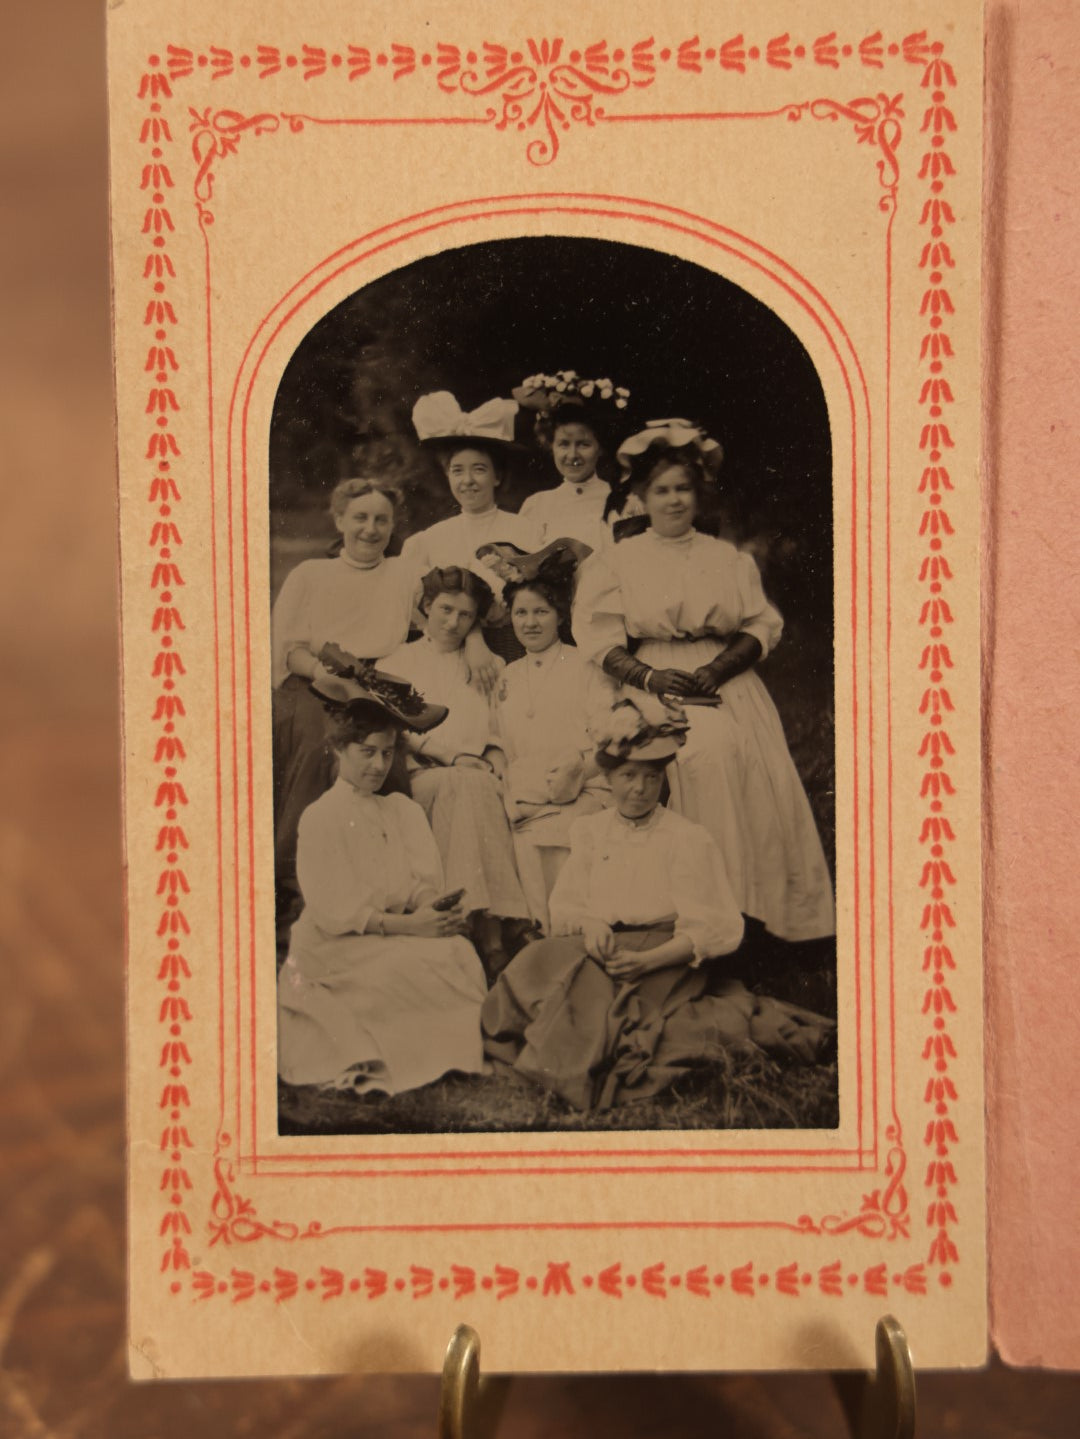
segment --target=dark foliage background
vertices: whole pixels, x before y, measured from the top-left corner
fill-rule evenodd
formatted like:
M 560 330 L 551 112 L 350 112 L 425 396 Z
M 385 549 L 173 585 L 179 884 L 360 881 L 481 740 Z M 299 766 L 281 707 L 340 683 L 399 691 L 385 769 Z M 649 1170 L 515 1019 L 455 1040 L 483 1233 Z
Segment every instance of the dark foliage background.
M 337 480 L 370 465 L 403 481 L 410 509 L 393 542 L 455 511 L 437 464 L 416 445 L 409 414 L 416 399 L 428 390 L 449 389 L 466 410 L 510 390 L 529 374 L 571 368 L 590 377 L 607 376 L 632 391 L 616 439 L 654 418 L 679 415 L 703 424 L 726 450 L 710 526 L 756 554 L 769 596 L 785 616 L 785 641 L 761 669 L 779 708 L 830 857 L 834 847 L 834 785 L 831 438 L 821 382 L 805 348 L 773 311 L 738 286 L 711 271 L 661 252 L 604 240 L 561 237 L 523 237 L 460 247 L 413 263 L 362 288 L 325 315 L 301 342 L 282 377 L 272 419 L 269 452 L 273 594 L 295 562 L 323 551 L 335 536 L 325 506 Z M 527 493 L 558 483 L 550 460 L 529 443 L 500 494 L 500 505 L 516 510 Z M 529 417 L 523 416 L 518 439 L 531 441 Z

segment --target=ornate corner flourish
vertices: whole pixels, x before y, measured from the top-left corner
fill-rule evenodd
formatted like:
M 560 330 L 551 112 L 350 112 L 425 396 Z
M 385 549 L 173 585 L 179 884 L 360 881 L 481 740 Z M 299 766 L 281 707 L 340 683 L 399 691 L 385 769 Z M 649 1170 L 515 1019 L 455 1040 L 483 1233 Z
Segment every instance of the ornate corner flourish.
M 182 368 L 173 336 L 180 321 L 169 245 L 176 228 L 167 198 L 175 185 L 167 157 L 175 141 L 162 103 L 173 98 L 172 85 L 202 69 L 214 80 L 245 72 L 258 81 L 292 69 L 302 81 L 372 82 L 384 73 L 393 82 L 432 72 L 441 91 L 499 101 L 485 108 L 484 120 L 498 129 L 529 135 L 525 157 L 534 165 L 554 163 L 562 136 L 575 122 L 591 127 L 607 117 L 598 100 L 652 85 L 661 66 L 673 65 L 686 75 L 703 75 L 709 66 L 740 76 L 759 64 L 790 72 L 798 63 L 882 69 L 887 55 L 919 68 L 928 99 L 920 128 L 926 145 L 916 177 L 925 192 L 918 223 L 927 235 L 916 263 L 926 279 L 919 310 L 925 326 L 919 349 L 921 420 L 913 448 L 922 464 L 918 490 L 925 502 L 917 530 L 925 549 L 917 576 L 924 590 L 917 620 L 925 636 L 917 663 L 925 682 L 917 709 L 921 720 L 919 797 L 925 808 L 918 839 L 926 854 L 918 881 L 926 896 L 918 922 L 927 984 L 921 1010 L 929 1025 L 921 1056 L 930 1069 L 925 1090 L 929 1255 L 944 1286 L 957 1260 L 954 1151 L 961 1142 L 954 1113 L 959 1095 L 951 1071 L 958 1050 L 949 1028 L 958 1009 L 948 979 L 957 967 L 950 934 L 966 921 L 955 900 L 958 878 L 949 857 L 959 839 L 948 809 L 957 788 L 949 770 L 957 752 L 946 723 L 956 709 L 947 678 L 958 662 L 947 637 L 955 619 L 948 589 L 953 577 L 948 548 L 956 533 L 946 500 L 955 487 L 945 460 L 955 445 L 947 415 L 956 398 L 948 370 L 955 355 L 947 324 L 956 310 L 946 277 L 956 268 L 947 237 L 957 218 L 947 193 L 957 170 L 947 148 L 958 122 L 947 98 L 958 82 L 941 42 L 931 42 L 924 31 L 887 43 L 880 31 L 848 44 L 833 32 L 802 45 L 785 33 L 755 46 L 740 34 L 712 47 L 695 38 L 659 48 L 650 37 L 621 50 L 603 41 L 576 51 L 560 40 L 528 40 L 520 50 L 490 42 L 479 56 L 448 43 L 427 54 L 407 45 L 326 47 L 306 45 L 296 54 L 259 44 L 250 55 L 215 46 L 203 54 L 169 45 L 165 61 L 153 54 L 139 82 L 139 141 L 145 156 L 138 187 L 147 196 L 143 218 L 147 395 L 146 483 L 149 523 L 153 704 L 157 876 L 155 893 L 161 907 L 154 934 L 159 956 L 162 1091 L 161 1268 L 177 1294 L 189 1269 L 190 1098 L 184 1078 L 193 1060 L 185 1036 L 193 1018 L 187 991 L 192 930 L 185 907 L 191 889 L 182 858 L 187 853 L 183 679 L 180 555 Z M 209 225 L 217 165 L 238 150 L 243 135 L 302 128 L 305 116 L 209 107 L 189 110 L 196 207 L 200 226 Z M 843 102 L 827 99 L 790 105 L 778 114 L 851 124 L 858 142 L 877 148 L 882 210 L 896 210 L 902 96 L 880 92 Z M 809 1232 L 895 1238 L 909 1234 L 904 1149 L 895 1113 L 883 1185 L 866 1196 L 857 1214 L 798 1221 Z M 251 1202 L 234 1192 L 232 1165 L 217 1145 L 211 1242 L 319 1236 L 321 1227 L 259 1221 Z M 900 1277 L 913 1293 L 925 1291 L 924 1267 L 916 1264 Z M 736 1293 L 747 1265 L 730 1275 Z M 776 1292 L 787 1284 L 786 1269 L 775 1276 Z

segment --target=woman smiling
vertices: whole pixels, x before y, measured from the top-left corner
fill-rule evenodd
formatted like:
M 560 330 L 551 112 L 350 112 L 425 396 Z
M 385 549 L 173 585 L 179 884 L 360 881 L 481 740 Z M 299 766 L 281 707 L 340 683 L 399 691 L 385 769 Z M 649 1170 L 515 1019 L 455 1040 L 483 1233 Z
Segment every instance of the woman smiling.
M 673 697 L 693 706 L 687 742 L 670 768 L 671 807 L 706 828 L 720 848 L 742 913 L 760 920 L 777 937 L 794 941 L 822 938 L 836 932 L 831 881 L 809 803 L 791 757 L 777 710 L 753 666 L 779 642 L 782 618 L 766 598 L 754 559 L 728 542 L 699 533 L 693 526 L 708 479 L 701 455 L 707 438 L 682 421 L 672 421 L 627 441 L 632 484 L 648 516 L 649 529 L 618 544 L 583 570 L 574 612 L 574 630 L 582 649 L 603 671 L 629 688 Z
M 273 771 L 276 867 L 279 911 L 286 915 L 296 904 L 295 858 L 297 827 L 302 813 L 333 781 L 333 762 L 327 746 L 327 721 L 323 704 L 311 690 L 311 682 L 328 677 L 318 657 L 325 644 L 334 643 L 360 659 L 381 659 L 406 640 L 416 595 L 416 572 L 402 559 L 387 558 L 385 553 L 403 502 L 399 489 L 379 478 L 367 476 L 342 480 L 331 493 L 330 513 L 343 545 L 337 557 L 303 560 L 286 578 L 271 614 L 273 666 Z

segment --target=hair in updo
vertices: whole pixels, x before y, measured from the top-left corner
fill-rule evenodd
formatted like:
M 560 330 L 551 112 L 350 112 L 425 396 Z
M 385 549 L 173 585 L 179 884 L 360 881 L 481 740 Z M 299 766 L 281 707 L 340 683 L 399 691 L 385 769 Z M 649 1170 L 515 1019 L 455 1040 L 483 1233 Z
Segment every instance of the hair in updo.
M 685 470 L 692 482 L 699 508 L 713 487 L 710 476 L 696 445 L 673 446 L 664 441 L 657 441 L 640 454 L 632 457 L 627 487 L 640 498 L 644 498 L 652 481 L 660 471 L 671 468 L 679 468 Z
M 441 594 L 463 594 L 475 601 L 477 621 L 482 621 L 487 615 L 494 601 L 493 590 L 482 578 L 471 571 L 457 566 L 449 566 L 441 568 L 434 568 L 424 575 L 421 581 L 422 590 L 421 611 L 427 615 L 433 602 Z
M 530 580 L 526 579 L 511 581 L 504 586 L 503 599 L 508 612 L 512 611 L 514 601 L 519 594 L 525 591 L 530 591 L 540 596 L 556 613 L 561 623 L 567 622 L 570 616 L 572 596 L 572 583 L 561 583 L 538 576 Z
M 340 752 L 352 744 L 365 742 L 372 734 L 392 732 L 399 740 L 404 727 L 400 721 L 379 704 L 366 700 L 355 700 L 335 708 L 328 718 L 327 743 L 336 752 Z
M 437 451 L 437 458 L 444 472 L 448 475 L 450 464 L 455 456 L 466 450 L 475 450 L 487 456 L 491 462 L 496 480 L 500 485 L 506 481 L 508 472 L 508 446 L 490 441 L 483 437 L 460 436 L 446 441 L 439 440 Z
M 330 497 L 330 512 L 335 520 L 342 519 L 351 501 L 372 494 L 379 494 L 385 497 L 392 506 L 395 523 L 400 516 L 404 501 L 401 489 L 393 482 L 377 477 L 358 477 L 345 478 L 335 486 Z

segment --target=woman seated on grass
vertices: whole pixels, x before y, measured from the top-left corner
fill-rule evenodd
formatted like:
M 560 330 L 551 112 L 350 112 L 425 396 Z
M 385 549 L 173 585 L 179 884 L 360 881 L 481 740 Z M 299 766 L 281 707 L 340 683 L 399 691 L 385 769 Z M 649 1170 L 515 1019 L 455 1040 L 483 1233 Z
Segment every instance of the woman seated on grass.
M 432 730 L 407 736 L 409 778 L 414 799 L 424 808 L 438 846 L 449 890 L 463 890 L 462 910 L 468 918 L 468 931 L 492 979 L 507 962 L 506 942 L 512 944 L 530 924 L 530 912 L 515 866 L 513 844 L 500 784 L 493 767 L 494 744 L 490 706 L 470 684 L 464 646 L 468 635 L 482 622 L 494 600 L 490 586 L 466 568 L 451 566 L 431 570 L 422 579 L 424 635 L 394 651 L 385 661 L 386 669 L 402 676 L 430 699 L 449 708 L 447 720 Z
M 725 984 L 721 995 L 707 993 L 707 963 L 735 951 L 742 940 L 743 924 L 717 845 L 702 827 L 659 805 L 666 768 L 684 739 L 687 720 L 676 708 L 645 700 L 620 702 L 613 710 L 609 732 L 595 756 L 608 777 L 615 807 L 577 820 L 570 830 L 570 857 L 557 879 L 549 902 L 553 937 L 528 945 L 506 968 L 484 1003 L 482 1014 L 486 1053 L 583 1110 L 597 1110 L 654 1096 L 682 1074 L 724 1055 L 733 1044 L 760 1045 L 812 1058 L 833 1031 L 830 1020 L 769 1000 L 767 1014 L 738 981 Z
M 421 807 L 403 794 L 381 794 L 403 729 L 439 721 L 410 694 L 404 707 L 396 703 L 393 688 L 372 671 L 368 696 L 340 706 L 330 737 L 339 772 L 332 787 L 304 811 L 299 827 L 297 869 L 305 907 L 292 929 L 289 953 L 278 980 L 278 1060 L 280 1076 L 290 1084 L 395 1094 L 427 1084 L 452 1070 L 477 1074 L 483 1065 L 478 1013 L 487 988 L 482 966 L 471 944 L 461 935 L 466 921 L 455 894 L 446 894 L 439 853 Z

